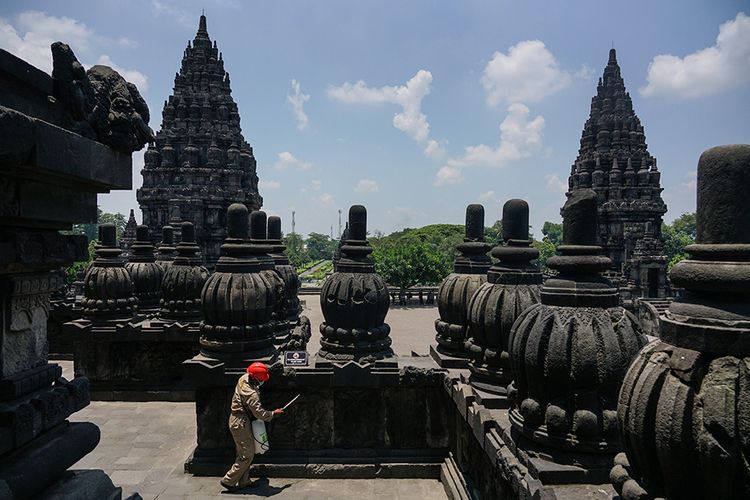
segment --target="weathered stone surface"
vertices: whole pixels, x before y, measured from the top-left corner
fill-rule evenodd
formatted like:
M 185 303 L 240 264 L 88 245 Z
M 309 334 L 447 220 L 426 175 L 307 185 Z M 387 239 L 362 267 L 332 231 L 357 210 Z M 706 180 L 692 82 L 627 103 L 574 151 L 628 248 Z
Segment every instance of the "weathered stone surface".
M 142 148 L 149 140 L 153 140 L 153 133 L 148 126 L 149 109 L 134 84 L 125 81 L 118 72 L 107 66 L 97 65 L 85 71 L 68 45 L 57 41 L 52 45 L 53 65 L 52 76 L 57 94 L 71 111 L 71 127 L 78 133 L 125 153 L 131 153 Z
M 469 302 L 474 294 L 487 280 L 487 272 L 492 261 L 487 255 L 490 245 L 484 243 L 484 206 L 477 204 L 467 205 L 464 241 L 456 247 L 459 253 L 454 264 L 454 271 L 443 280 L 437 294 L 437 304 L 440 317 L 435 321 L 437 353 L 458 358 L 466 358 L 470 357 L 464 346 L 467 338 Z
M 162 239 L 157 249 L 156 262 L 160 264 L 165 273 L 176 257 L 176 250 L 174 246 L 174 227 L 167 225 L 162 228 Z
M 473 295 L 467 305 L 470 339 L 465 343 L 471 358 L 469 365 L 471 372 L 471 382 L 474 387 L 496 394 L 505 395 L 507 386 L 512 379 L 508 343 L 511 327 L 524 310 L 539 302 L 539 296 L 542 277 L 537 267 L 529 263 L 538 257 L 538 251 L 532 247 L 528 232 L 529 206 L 524 200 L 515 199 L 507 201 L 503 208 L 503 244 L 492 249 L 492 256 L 499 260 L 488 271 L 488 283 L 483 284 Z
M 156 263 L 148 226 L 140 225 L 135 229 L 134 240 L 130 247 L 131 254 L 128 262 L 125 266 L 133 281 L 134 293 L 139 302 L 139 312 L 146 314 L 158 312 L 160 303 L 162 282 L 164 275 L 163 267 Z
M 299 288 L 301 284 L 298 276 L 295 267 L 290 264 L 289 260 L 284 252 L 286 248 L 281 239 L 281 218 L 277 216 L 272 216 L 268 218 L 268 241 L 271 246 L 271 256 L 274 260 L 275 268 L 284 281 L 285 291 L 281 306 L 283 317 L 292 324 L 296 324 L 302 309 L 298 296 Z
M 327 278 L 322 287 L 320 297 L 322 310 L 325 321 L 320 325 L 321 339 L 321 348 L 318 355 L 333 361 L 345 361 L 354 360 L 368 362 L 393 356 L 389 334 L 390 328 L 384 321 L 388 311 L 390 299 L 385 282 L 374 270 L 374 266 L 368 255 L 373 251 L 366 239 L 367 212 L 364 206 L 354 205 L 349 210 L 349 238 L 341 248 L 341 256 L 337 265 L 337 271 Z
M 207 267 L 212 270 L 219 257 L 219 248 L 225 236 L 226 212 L 229 205 L 235 202 L 243 203 L 252 210 L 260 209 L 263 200 L 258 191 L 258 179 L 253 149 L 243 137 L 237 105 L 232 97 L 229 73 L 225 71 L 223 57 L 208 35 L 205 16 L 201 16 L 199 28 L 193 41 L 185 49 L 180 70 L 175 76 L 173 93 L 164 104 L 161 129 L 144 156 L 143 185 L 136 194 L 144 216 L 143 223 L 149 226 L 154 233 L 167 224 L 189 220 L 195 225 L 196 239 Z
M 687 290 L 661 318 L 661 339 L 644 348 L 628 370 L 619 396 L 618 417 L 626 453 L 617 457 L 610 476 L 612 483 L 624 500 L 660 498 L 744 498 L 750 496 L 750 470 L 745 453 L 750 437 L 750 275 L 747 270 L 750 259 L 750 220 L 745 200 L 750 186 L 750 144 L 716 147 L 703 153 L 698 166 L 697 243 L 686 248 L 691 257 L 673 267 L 670 279 Z
M 571 167 L 568 196 L 578 191 L 591 189 L 595 192 L 599 218 L 598 226 L 589 228 L 598 236 L 598 241 L 611 261 L 610 266 L 624 290 L 626 283 L 630 282 L 632 294 L 639 297 L 664 297 L 666 293 L 666 264 L 661 233 L 662 216 L 667 210 L 661 197 L 660 176 L 655 159 L 648 151 L 643 127 L 633 108 L 632 101 L 625 87 L 616 58 L 615 49 L 611 49 L 607 66 L 597 85 L 597 95 L 592 98 L 590 114 L 583 128 L 578 156 Z
M 193 322 L 201 321 L 201 294 L 205 283 L 209 276 L 209 272 L 202 264 L 202 260 L 200 256 L 200 248 L 195 242 L 195 235 L 193 223 L 185 222 L 181 226 L 182 240 L 176 247 L 177 256 L 166 271 L 162 283 L 162 289 L 161 308 L 159 312 L 159 319 L 166 321 Z
M 96 250 L 96 258 L 88 269 L 84 278 L 84 295 L 80 304 L 83 318 L 98 324 L 127 321 L 135 315 L 138 307 L 138 299 L 134 296 L 133 283 L 121 256 L 122 251 L 117 244 L 115 226 L 111 222 L 99 226 L 98 244 Z
M 253 245 L 248 239 L 248 210 L 243 204 L 232 204 L 227 211 L 228 236 L 221 248 L 222 254 L 217 264 L 216 271 L 210 277 L 203 288 L 203 321 L 201 325 L 201 350 L 205 355 L 214 356 L 231 355 L 248 358 L 269 356 L 274 351 L 273 344 L 276 323 L 274 316 L 277 305 L 276 291 L 261 268 L 258 256 L 266 249 L 261 245 Z M 265 216 L 262 221 L 265 229 Z
M 267 237 L 267 217 L 265 211 L 253 211 L 250 215 L 250 237 L 248 241 L 249 247 L 258 263 L 259 267 L 259 274 L 263 276 L 271 286 L 273 297 L 273 310 L 271 327 L 273 327 L 276 338 L 284 339 L 288 337 L 291 325 L 286 319 L 286 304 L 287 298 L 286 283 L 280 272 L 276 267 L 275 260 L 271 255 L 274 247 Z
M 548 265 L 558 271 L 558 276 L 547 280 L 542 288 L 541 303 L 531 307 L 521 314 L 511 330 L 509 344 L 515 386 L 511 391 L 513 406 L 510 417 L 514 427 L 530 440 L 555 448 L 585 453 L 613 452 L 620 448 L 616 417 L 617 394 L 628 366 L 646 340 L 634 315 L 620 307 L 616 288 L 598 273 L 610 266 L 609 258 L 599 255 L 602 249 L 595 245 L 596 235 L 591 228 L 597 226 L 596 194 L 590 190 L 580 190 L 571 194 L 562 211 L 564 218 L 564 244 L 558 248 L 561 255 L 548 259 Z

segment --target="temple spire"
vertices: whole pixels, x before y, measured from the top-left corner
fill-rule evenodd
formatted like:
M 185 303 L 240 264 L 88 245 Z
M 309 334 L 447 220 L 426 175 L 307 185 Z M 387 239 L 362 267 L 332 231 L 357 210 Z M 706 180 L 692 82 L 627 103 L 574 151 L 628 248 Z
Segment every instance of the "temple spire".
M 199 23 L 199 27 L 196 36 L 196 38 L 208 38 L 209 36 L 207 31 L 207 27 L 206 16 L 202 14 L 200 17 Z
M 616 52 L 615 48 L 611 48 L 609 52 L 609 57 L 608 64 L 617 64 L 616 53 Z

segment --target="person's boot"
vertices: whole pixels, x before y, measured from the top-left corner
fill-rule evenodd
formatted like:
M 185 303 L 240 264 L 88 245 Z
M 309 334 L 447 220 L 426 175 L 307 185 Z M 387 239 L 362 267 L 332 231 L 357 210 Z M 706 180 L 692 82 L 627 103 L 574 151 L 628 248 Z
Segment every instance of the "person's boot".
M 232 492 L 232 491 L 236 491 L 243 488 L 245 486 L 240 486 L 239 484 L 233 485 L 227 482 L 226 482 L 222 479 L 220 482 L 221 486 L 227 491 Z

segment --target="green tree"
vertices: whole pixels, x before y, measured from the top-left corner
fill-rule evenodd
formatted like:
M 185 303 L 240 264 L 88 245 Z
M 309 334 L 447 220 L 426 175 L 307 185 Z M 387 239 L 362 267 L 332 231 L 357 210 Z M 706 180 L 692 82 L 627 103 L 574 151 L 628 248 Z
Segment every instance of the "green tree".
M 309 234 L 307 239 L 305 242 L 306 251 L 310 260 L 322 260 L 331 259 L 338 242 L 338 241 L 332 239 L 327 235 L 313 232 Z
M 126 217 L 120 213 L 111 213 L 102 211 L 100 207 L 97 207 L 97 223 L 78 224 L 74 224 L 70 231 L 63 231 L 70 234 L 84 234 L 89 241 L 94 240 L 98 237 L 98 224 L 107 223 L 114 223 L 116 228 L 116 234 L 118 239 L 122 236 L 127 222 Z
M 696 233 L 697 231 L 695 213 L 684 213 L 670 224 L 662 224 L 662 234 L 664 241 L 664 248 L 668 263 L 667 266 L 668 272 L 676 263 L 688 257 L 683 249 L 688 245 L 695 243 Z
M 562 224 L 554 223 L 549 221 L 545 221 L 542 228 L 543 239 L 548 241 L 556 247 L 562 244 L 562 238 L 563 226 Z
M 372 254 L 376 270 L 389 284 L 396 286 L 403 290 L 418 284 L 432 284 L 439 283 L 450 272 L 450 268 L 446 268 L 444 261 L 438 253 L 426 243 L 418 240 L 409 240 L 405 241 L 397 241 L 379 245 Z
M 498 244 L 502 236 L 502 220 L 496 220 L 494 224 L 489 227 L 485 227 L 485 236 L 484 241 L 494 246 Z
M 296 233 L 291 233 L 283 236 L 282 241 L 286 247 L 285 253 L 289 259 L 291 265 L 297 268 L 311 261 L 305 248 L 304 241 L 300 235 Z

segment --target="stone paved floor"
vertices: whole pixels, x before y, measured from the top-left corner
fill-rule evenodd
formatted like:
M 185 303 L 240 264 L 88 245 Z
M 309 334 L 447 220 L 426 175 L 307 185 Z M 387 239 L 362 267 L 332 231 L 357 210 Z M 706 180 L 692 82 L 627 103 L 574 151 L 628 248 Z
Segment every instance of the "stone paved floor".
M 196 442 L 194 403 L 147 402 L 143 403 L 109 402 L 92 402 L 90 406 L 72 416 L 71 421 L 91 421 L 100 427 L 102 434 L 101 442 L 94 451 L 75 464 L 74 469 L 99 468 L 108 473 L 115 484 L 122 487 L 125 496 L 137 491 L 144 499 L 166 499 L 240 498 L 253 495 L 278 499 L 307 499 L 312 500 L 335 499 L 422 499 L 439 500 L 447 498 L 441 483 L 436 480 L 394 479 L 359 480 L 323 480 L 271 478 L 257 487 L 233 494 L 223 493 L 217 477 L 195 477 L 183 473 L 183 464 Z
M 108 473 L 115 484 L 122 487 L 125 496 L 137 491 L 144 499 L 166 499 L 241 498 L 253 495 L 278 499 L 308 499 L 312 500 L 335 499 L 422 499 L 439 500 L 447 498 L 442 485 L 436 480 L 394 479 L 359 480 L 322 480 L 273 478 L 255 488 L 234 494 L 223 493 L 217 478 L 194 477 L 183 473 L 183 463 L 195 444 L 195 412 L 193 403 L 149 402 L 145 403 L 105 402 L 93 402 L 90 406 L 72 416 L 71 421 L 89 421 L 98 425 L 102 433 L 101 441 L 95 450 L 75 465 L 75 469 L 98 468 Z M 425 356 L 434 337 L 434 320 L 438 315 L 435 307 L 393 307 L 386 320 L 392 327 L 393 348 L 397 354 L 409 355 L 413 351 Z M 313 336 L 309 350 L 313 353 L 317 351 L 320 337 L 318 326 L 323 320 L 318 298 L 314 296 L 302 296 L 306 303 L 305 314 L 312 320 Z M 64 367 L 64 376 L 72 378 L 72 362 L 58 362 Z

